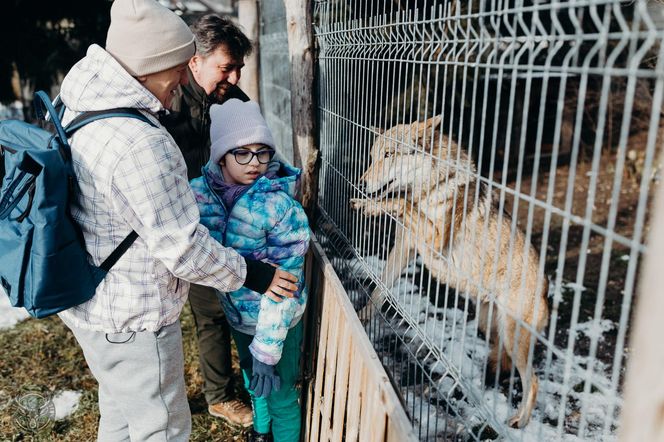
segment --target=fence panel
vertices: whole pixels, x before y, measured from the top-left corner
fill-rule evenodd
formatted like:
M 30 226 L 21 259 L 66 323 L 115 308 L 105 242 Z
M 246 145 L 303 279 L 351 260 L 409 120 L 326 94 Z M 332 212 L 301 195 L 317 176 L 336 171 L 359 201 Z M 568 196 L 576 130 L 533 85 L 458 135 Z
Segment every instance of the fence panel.
M 421 440 L 615 440 L 622 399 L 624 368 L 629 352 L 630 316 L 641 258 L 648 248 L 643 237 L 650 227 L 648 207 L 655 185 L 660 179 L 661 116 L 664 69 L 661 62 L 663 10 L 658 2 L 606 0 L 367 1 L 355 0 L 316 0 L 314 4 L 319 61 L 319 108 L 321 165 L 316 233 L 352 302 L 377 353 L 398 390 Z M 359 440 L 370 437 L 360 423 Z M 492 365 L 504 367 L 497 375 Z
M 286 12 L 282 1 L 261 1 L 259 6 L 260 20 L 260 80 L 261 108 L 273 135 L 280 152 L 287 161 L 293 162 L 293 138 L 291 119 L 290 64 L 288 53 L 288 39 L 286 25 Z
M 321 314 L 317 316 L 319 323 L 317 364 L 313 367 L 314 380 L 308 393 L 306 419 L 306 440 L 339 442 L 343 441 L 376 441 L 391 440 L 403 442 L 416 440 L 412 427 L 378 357 L 369 341 L 341 283 L 318 243 L 312 241 L 312 258 L 308 263 L 318 283 L 314 285 L 316 301 L 321 307 Z

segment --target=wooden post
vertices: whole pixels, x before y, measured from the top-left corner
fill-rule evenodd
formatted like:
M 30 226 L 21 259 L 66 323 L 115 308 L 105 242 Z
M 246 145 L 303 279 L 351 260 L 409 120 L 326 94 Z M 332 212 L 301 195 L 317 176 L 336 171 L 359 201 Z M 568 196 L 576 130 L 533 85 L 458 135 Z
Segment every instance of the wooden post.
M 628 364 L 624 403 L 621 418 L 620 441 L 664 441 L 664 377 L 662 371 L 664 364 L 664 352 L 662 348 L 662 337 L 664 333 L 664 297 L 661 292 L 662 280 L 662 262 L 664 262 L 664 186 L 660 184 L 653 205 L 652 232 L 650 236 L 648 249 L 643 266 L 643 271 L 638 294 L 633 333 L 631 337 L 632 347 Z
M 259 56 L 260 52 L 259 45 L 259 29 L 258 22 L 259 12 L 257 0 L 238 0 L 238 20 L 241 27 L 247 36 L 253 42 L 253 48 L 252 52 L 244 61 L 245 63 L 239 83 L 239 87 L 253 100 L 260 103 L 259 72 Z
M 287 22 L 288 43 L 291 68 L 291 109 L 293 132 L 293 153 L 295 166 L 302 168 L 302 203 L 305 209 L 311 215 L 316 204 L 317 186 L 316 164 L 318 157 L 318 149 L 316 143 L 315 130 L 314 55 L 312 15 L 311 2 L 299 0 L 284 0 Z

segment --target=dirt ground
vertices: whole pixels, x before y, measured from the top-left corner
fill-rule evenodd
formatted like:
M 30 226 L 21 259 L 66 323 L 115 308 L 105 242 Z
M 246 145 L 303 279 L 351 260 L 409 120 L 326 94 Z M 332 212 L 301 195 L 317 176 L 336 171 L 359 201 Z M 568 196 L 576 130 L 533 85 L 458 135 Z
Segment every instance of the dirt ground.
M 612 240 L 610 233 L 638 246 L 645 245 L 649 228 L 649 206 L 657 183 L 661 180 L 662 168 L 658 160 L 650 171 L 645 170 L 645 150 L 647 131 L 629 137 L 622 173 L 616 173 L 619 157 L 619 152 L 604 150 L 598 159 L 582 157 L 576 165 L 568 163 L 559 164 L 552 175 L 547 164 L 546 172 L 538 174 L 535 189 L 535 198 L 582 219 L 590 218 L 596 229 L 580 224 L 577 219 L 567 222 L 561 214 L 539 208 L 533 209 L 531 242 L 540 252 L 546 240 L 545 274 L 553 281 L 562 268 L 562 281 L 577 284 L 583 287 L 579 297 L 579 324 L 593 319 L 596 315 L 615 324 L 598 343 L 596 358 L 611 366 L 614 361 L 621 314 L 627 308 L 627 319 L 637 296 L 625 303 L 625 294 L 635 294 L 639 268 L 643 255 L 638 249 L 634 253 L 629 245 Z M 552 301 L 552 314 L 558 314 L 554 341 L 557 348 L 567 348 L 575 290 L 566 287 L 559 305 Z M 524 230 L 528 224 L 528 205 L 521 202 L 517 211 L 513 207 L 513 201 L 508 198 L 505 208 L 516 216 L 519 227 Z M 585 356 L 589 351 L 590 339 L 582 336 L 575 342 L 574 353 Z M 521 181 L 521 192 L 532 194 L 534 174 Z M 646 186 L 647 200 L 643 213 L 638 212 L 642 184 Z M 627 322 L 624 357 L 628 355 L 629 332 L 631 328 Z M 635 232 L 638 215 L 644 219 L 642 232 Z M 628 280 L 630 266 L 635 266 L 635 280 Z M 614 185 L 619 185 L 618 201 L 613 201 Z M 549 222 L 548 235 L 544 235 L 543 227 Z M 588 245 L 582 250 L 584 235 Z M 649 175 L 643 179 L 644 171 Z M 594 197 L 590 196 L 594 188 Z

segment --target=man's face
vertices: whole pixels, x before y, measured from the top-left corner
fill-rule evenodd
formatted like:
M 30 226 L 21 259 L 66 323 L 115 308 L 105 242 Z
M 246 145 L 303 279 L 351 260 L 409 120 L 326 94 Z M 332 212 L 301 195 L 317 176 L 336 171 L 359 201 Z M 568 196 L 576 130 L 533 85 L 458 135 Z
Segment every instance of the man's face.
M 244 61 L 233 57 L 227 49 L 226 45 L 220 45 L 213 51 L 206 56 L 202 56 L 197 54 L 190 60 L 189 66 L 198 85 L 204 89 L 207 95 L 212 95 L 217 101 L 221 101 L 221 99 L 231 85 L 237 85 L 241 75 L 241 70 L 244 65 Z
M 186 72 L 187 64 L 185 63 L 173 68 L 152 74 L 138 77 L 138 79 L 145 88 L 147 89 L 161 102 L 165 109 L 170 109 L 175 92 L 179 85 L 186 85 L 188 81 L 187 70 Z

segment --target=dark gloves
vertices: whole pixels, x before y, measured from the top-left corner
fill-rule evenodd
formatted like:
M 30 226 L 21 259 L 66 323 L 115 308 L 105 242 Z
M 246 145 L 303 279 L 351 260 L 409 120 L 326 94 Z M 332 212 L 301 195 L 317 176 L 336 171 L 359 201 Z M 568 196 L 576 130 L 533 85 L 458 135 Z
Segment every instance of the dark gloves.
M 273 365 L 266 364 L 258 360 L 252 356 L 253 362 L 253 375 L 249 386 L 256 397 L 267 397 L 274 391 L 279 391 L 281 382 L 280 378 Z

